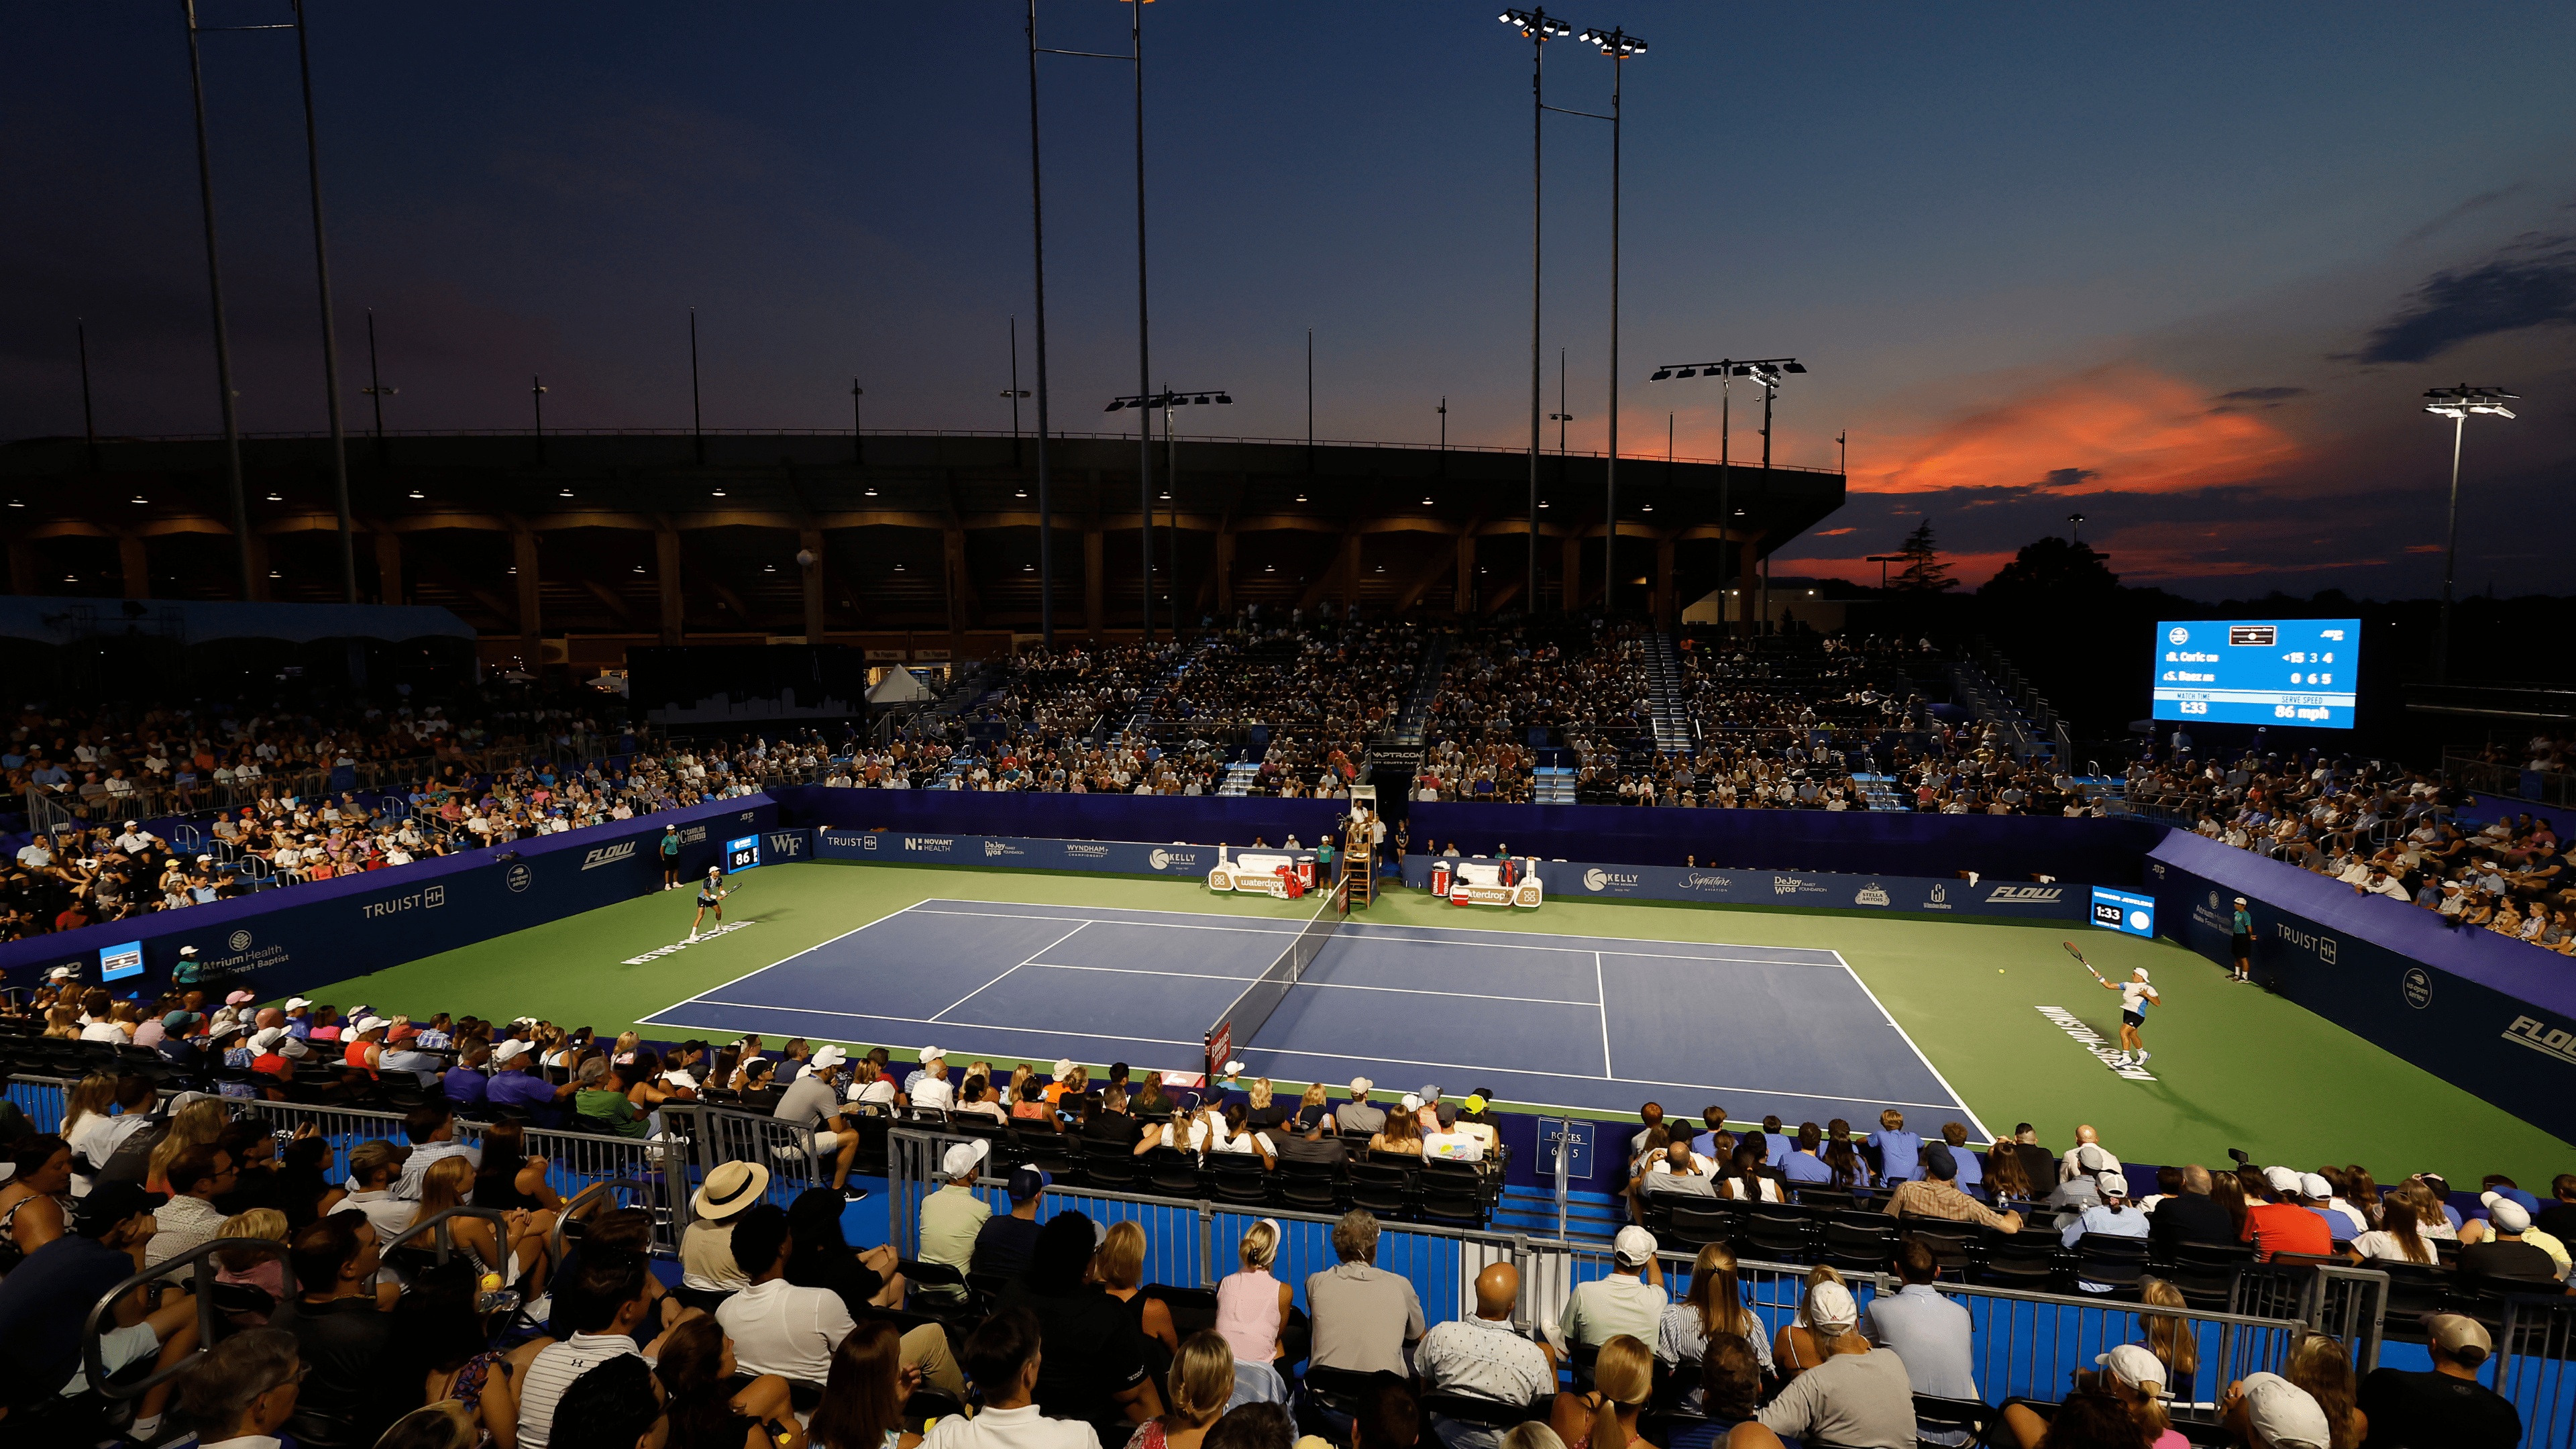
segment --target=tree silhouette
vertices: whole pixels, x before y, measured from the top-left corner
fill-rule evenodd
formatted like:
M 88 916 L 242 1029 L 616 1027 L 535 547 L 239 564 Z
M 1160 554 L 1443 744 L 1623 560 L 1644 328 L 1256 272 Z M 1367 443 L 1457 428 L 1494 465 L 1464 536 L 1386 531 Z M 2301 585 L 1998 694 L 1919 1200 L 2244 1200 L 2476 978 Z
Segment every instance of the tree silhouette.
M 2099 598 L 2118 589 L 2118 576 L 2107 568 L 2107 556 L 2081 543 L 2050 536 L 2026 545 L 1978 591 L 1980 597 L 2015 602 L 2072 602 Z
M 1899 592 L 1936 593 L 1956 587 L 1959 581 L 1950 577 L 1951 564 L 1940 561 L 1932 525 L 1927 515 L 1907 537 L 1897 552 L 1907 562 L 1891 583 L 1892 589 Z

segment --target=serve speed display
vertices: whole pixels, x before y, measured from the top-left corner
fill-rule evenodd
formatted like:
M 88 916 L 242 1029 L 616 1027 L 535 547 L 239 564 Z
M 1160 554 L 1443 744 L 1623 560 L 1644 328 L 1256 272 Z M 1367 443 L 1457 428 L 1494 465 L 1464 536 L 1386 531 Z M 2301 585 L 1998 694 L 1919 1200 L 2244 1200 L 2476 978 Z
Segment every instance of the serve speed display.
M 2157 625 L 2152 718 L 2163 720 L 2353 728 L 2361 625 L 2358 619 L 2238 620 L 2163 621 Z
M 725 871 L 730 874 L 757 867 L 760 863 L 759 836 L 751 835 L 725 841 Z

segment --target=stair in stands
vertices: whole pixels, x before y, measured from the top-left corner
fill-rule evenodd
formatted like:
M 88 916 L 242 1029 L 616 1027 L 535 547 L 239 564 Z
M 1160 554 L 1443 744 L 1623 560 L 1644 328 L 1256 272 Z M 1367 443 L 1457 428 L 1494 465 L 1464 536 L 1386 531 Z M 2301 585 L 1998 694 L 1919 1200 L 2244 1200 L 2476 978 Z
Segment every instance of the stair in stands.
M 1681 674 L 1671 634 L 1657 630 L 1646 635 L 1644 647 L 1645 672 L 1649 686 L 1650 715 L 1656 750 L 1665 754 L 1690 753 L 1694 747 L 1694 736 L 1681 690 Z

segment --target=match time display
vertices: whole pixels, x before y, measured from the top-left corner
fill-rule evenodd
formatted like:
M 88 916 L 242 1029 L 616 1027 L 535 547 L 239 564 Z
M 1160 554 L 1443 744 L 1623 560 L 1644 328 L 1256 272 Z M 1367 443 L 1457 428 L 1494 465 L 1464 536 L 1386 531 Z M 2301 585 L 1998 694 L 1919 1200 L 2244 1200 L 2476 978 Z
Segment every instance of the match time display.
M 2360 638 L 2358 619 L 2162 621 L 2157 626 L 2152 717 L 2163 721 L 2293 725 L 2347 729 L 2353 727 Z

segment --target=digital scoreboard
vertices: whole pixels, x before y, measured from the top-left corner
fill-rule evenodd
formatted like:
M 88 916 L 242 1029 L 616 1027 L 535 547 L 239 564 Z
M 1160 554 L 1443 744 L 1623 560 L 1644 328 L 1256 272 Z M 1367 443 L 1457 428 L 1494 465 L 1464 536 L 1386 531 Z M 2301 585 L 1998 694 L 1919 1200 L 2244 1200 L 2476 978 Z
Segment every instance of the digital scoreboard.
M 98 954 L 102 981 L 112 981 L 140 976 L 144 970 L 144 951 L 140 941 L 99 948 Z
M 724 843 L 725 859 L 725 870 L 729 874 L 757 867 L 760 863 L 760 843 L 758 835 L 749 835 L 729 840 Z
M 2353 728 L 2361 626 L 2358 619 L 2238 620 L 2160 621 L 2156 637 L 2152 717 L 2158 720 L 2345 728 Z
M 2091 892 L 2091 922 L 2097 927 L 2150 938 L 2155 936 L 2155 902 L 2152 897 L 2095 886 Z

